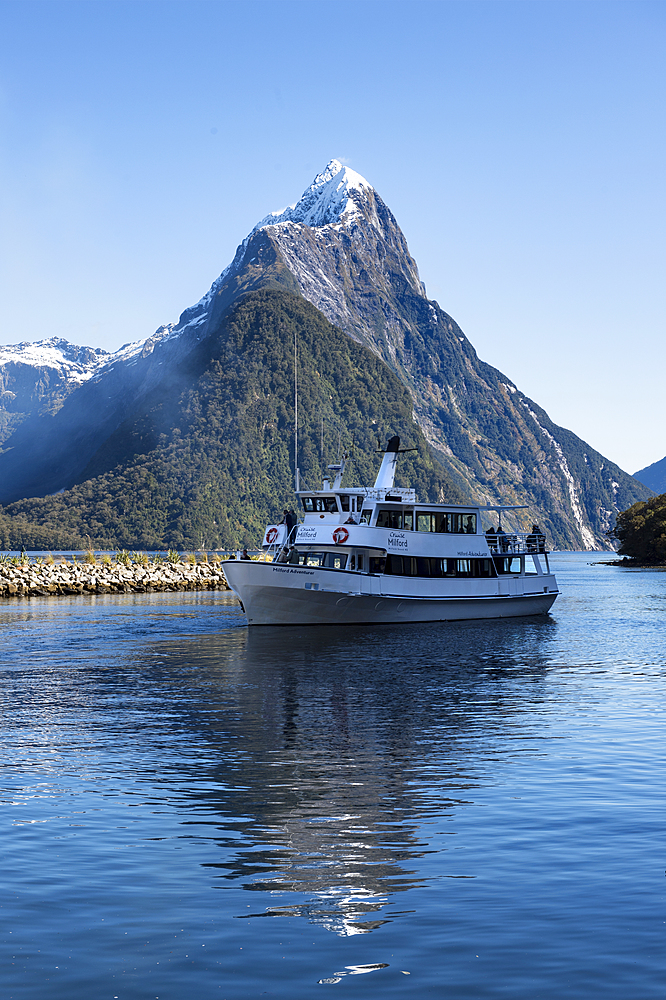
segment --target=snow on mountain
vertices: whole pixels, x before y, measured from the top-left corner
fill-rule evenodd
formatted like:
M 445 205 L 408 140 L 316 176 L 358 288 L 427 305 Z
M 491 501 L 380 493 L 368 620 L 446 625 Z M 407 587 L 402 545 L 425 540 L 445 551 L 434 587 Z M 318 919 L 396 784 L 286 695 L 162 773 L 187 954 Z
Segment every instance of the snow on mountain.
M 348 222 L 360 215 L 359 209 L 352 193 L 372 192 L 373 188 L 362 176 L 348 167 L 344 166 L 336 159 L 332 159 L 323 172 L 317 175 L 312 183 L 305 191 L 298 202 L 282 210 L 271 213 L 255 226 L 253 232 L 266 227 L 280 225 L 286 223 L 300 223 L 312 227 L 317 227 L 338 223 L 344 219 Z
M 100 348 L 74 345 L 63 339 L 55 338 L 33 342 L 24 342 L 14 345 L 0 346 L 0 370 L 9 365 L 21 365 L 39 369 L 54 369 L 65 383 L 73 385 L 82 384 L 95 377 L 100 378 L 118 363 L 129 363 L 151 354 L 156 345 L 178 337 L 186 328 L 202 323 L 204 318 L 199 318 L 179 325 L 167 324 L 157 329 L 153 335 L 142 340 L 125 344 L 112 353 Z
M 234 258 L 199 301 L 184 311 L 178 322 L 164 325 L 148 338 L 124 345 L 112 353 L 99 348 L 81 347 L 59 338 L 0 346 L 0 367 L 16 364 L 42 369 L 54 369 L 67 384 L 82 384 L 95 376 L 100 377 L 118 363 L 131 363 L 150 354 L 156 345 L 179 338 L 185 331 L 204 333 L 210 307 L 216 294 L 227 278 L 237 270 L 250 240 L 259 230 L 291 223 L 316 228 L 359 220 L 363 213 L 358 206 L 362 203 L 359 195 L 374 194 L 374 189 L 362 176 L 333 158 L 324 170 L 315 177 L 298 202 L 281 211 L 272 213 L 259 222 L 240 245 Z
M 12 364 L 30 366 L 36 368 L 54 369 L 69 382 L 81 383 L 89 379 L 98 369 L 106 364 L 110 356 L 108 352 L 100 348 L 82 347 L 70 344 L 67 340 L 55 338 L 34 342 L 24 342 L 14 345 L 0 346 L 0 367 Z

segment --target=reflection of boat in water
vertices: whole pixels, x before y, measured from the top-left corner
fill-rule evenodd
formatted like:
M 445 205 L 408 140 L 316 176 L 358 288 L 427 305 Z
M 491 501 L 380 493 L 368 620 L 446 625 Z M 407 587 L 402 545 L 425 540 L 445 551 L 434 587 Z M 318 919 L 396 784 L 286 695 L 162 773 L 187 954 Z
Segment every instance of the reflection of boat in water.
M 468 812 L 507 748 L 526 733 L 520 716 L 526 700 L 542 705 L 549 660 L 544 654 L 558 632 L 557 622 L 547 617 L 450 624 L 445 645 L 438 625 L 320 628 L 314 645 L 311 630 L 299 627 L 250 629 L 229 627 L 218 634 L 152 644 L 148 651 L 146 677 L 156 668 L 167 679 L 163 716 L 173 719 L 169 740 L 177 752 L 163 756 L 163 778 L 172 766 L 182 781 L 183 753 L 193 752 L 183 799 L 185 836 L 202 836 L 218 846 L 201 859 L 215 886 L 243 888 L 245 898 L 233 909 L 236 919 L 303 920 L 337 937 L 364 937 L 414 911 L 413 890 L 441 889 L 445 878 L 471 878 L 477 873 L 466 861 L 458 818 Z M 337 979 L 342 966 L 331 965 L 320 973 Z M 189 823 L 204 821 L 199 834 Z M 440 859 L 435 870 L 430 863 L 435 852 Z M 231 599 L 214 595 L 215 603 Z
M 390 898 L 386 895 L 376 895 L 361 888 L 355 890 L 333 889 L 326 892 L 321 892 L 307 901 L 299 904 L 269 906 L 264 912 L 244 914 L 240 919 L 255 919 L 259 917 L 304 917 L 311 923 L 342 937 L 347 937 L 368 933 L 387 923 L 396 916 L 395 912 L 383 919 L 366 919 L 373 914 L 377 914 L 387 906 Z
M 501 529 L 501 512 L 511 507 L 458 506 L 418 502 L 414 490 L 393 487 L 400 442 L 397 436 L 389 441 L 374 487 L 341 488 L 345 463 L 328 467 L 336 473 L 333 485 L 326 478 L 320 491 L 297 490 L 304 518 L 288 538 L 286 524 L 267 526 L 263 549 L 273 556 L 273 562 L 231 561 L 223 563 L 228 583 L 241 601 L 250 624 L 326 624 L 443 621 L 515 617 L 547 613 L 558 595 L 557 583 L 549 567 L 544 535 L 538 530 L 508 534 Z M 483 533 L 481 511 L 499 511 L 500 521 L 497 531 Z

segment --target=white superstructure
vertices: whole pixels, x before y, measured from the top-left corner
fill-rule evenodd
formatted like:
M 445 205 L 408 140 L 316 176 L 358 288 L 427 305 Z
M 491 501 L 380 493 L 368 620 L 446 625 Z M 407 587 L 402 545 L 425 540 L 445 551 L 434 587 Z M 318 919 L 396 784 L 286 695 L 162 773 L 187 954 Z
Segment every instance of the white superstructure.
M 332 485 L 325 479 L 321 491 L 297 491 L 303 520 L 290 533 L 285 523 L 267 526 L 262 546 L 273 561 L 226 561 L 223 566 L 230 588 L 238 595 L 250 625 L 413 622 L 512 617 L 547 613 L 558 594 L 557 583 L 549 567 L 544 537 L 537 528 L 530 533 L 483 532 L 480 511 L 509 509 L 418 502 L 414 490 L 393 487 L 400 442 L 396 436 L 389 441 L 374 487 L 341 488 L 344 464 L 329 467 L 335 477 Z

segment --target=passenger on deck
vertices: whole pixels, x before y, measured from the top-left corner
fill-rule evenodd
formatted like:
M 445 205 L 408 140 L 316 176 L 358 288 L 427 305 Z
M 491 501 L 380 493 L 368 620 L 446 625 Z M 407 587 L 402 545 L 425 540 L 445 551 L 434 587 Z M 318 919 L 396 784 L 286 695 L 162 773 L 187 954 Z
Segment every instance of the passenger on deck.
M 532 526 L 532 533 L 526 538 L 528 551 L 539 552 L 543 551 L 544 548 L 545 538 L 538 524 L 535 522 Z
M 289 558 L 289 548 L 285 545 L 280 551 L 275 562 L 279 563 L 283 563 L 288 562 Z
M 251 557 L 249 556 L 247 548 L 243 548 L 241 558 L 243 560 L 251 560 Z
M 285 511 L 285 523 L 287 527 L 287 536 L 285 540 L 285 545 L 293 541 L 294 532 L 298 521 L 296 513 L 292 510 Z

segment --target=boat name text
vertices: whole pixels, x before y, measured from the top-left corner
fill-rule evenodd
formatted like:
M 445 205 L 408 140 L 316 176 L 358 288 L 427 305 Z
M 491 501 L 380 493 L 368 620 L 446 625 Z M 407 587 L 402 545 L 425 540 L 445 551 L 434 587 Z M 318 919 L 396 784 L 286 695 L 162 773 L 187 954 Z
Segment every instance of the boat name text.
M 303 575 L 314 575 L 314 571 L 277 566 L 272 566 L 273 572 L 283 573 Z
M 388 546 L 392 548 L 401 548 L 408 549 L 408 544 L 407 539 L 404 533 L 391 531 L 388 536 Z

